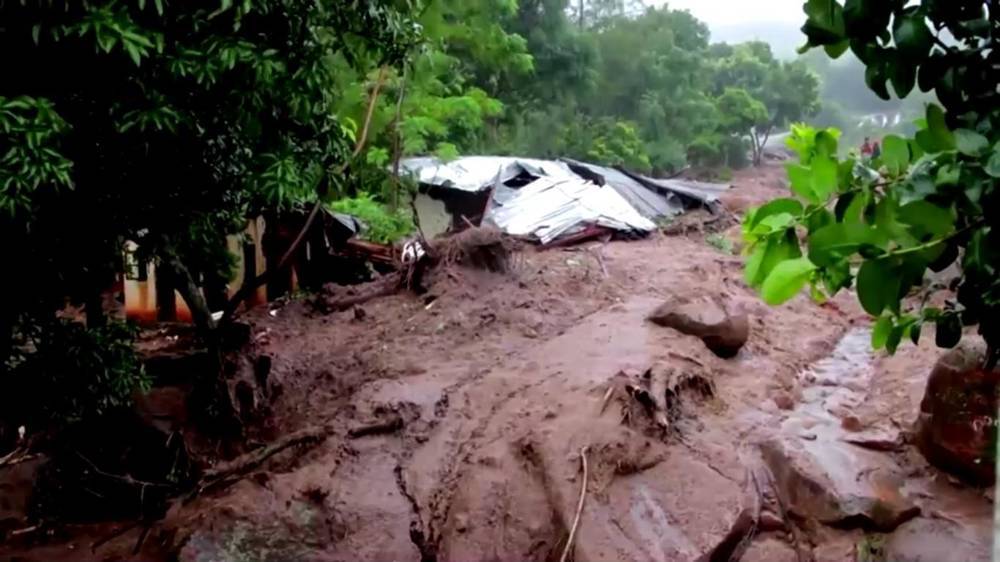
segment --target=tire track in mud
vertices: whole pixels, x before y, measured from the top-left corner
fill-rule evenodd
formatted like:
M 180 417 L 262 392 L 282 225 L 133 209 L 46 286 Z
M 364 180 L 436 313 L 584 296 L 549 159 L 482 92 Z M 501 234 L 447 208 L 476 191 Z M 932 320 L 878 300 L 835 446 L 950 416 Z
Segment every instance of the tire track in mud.
M 512 390 L 505 395 L 491 407 L 489 413 L 482 418 L 468 434 L 468 438 L 463 440 L 457 447 L 453 457 L 455 460 L 449 464 L 435 491 L 431 496 L 429 508 L 430 516 L 427 526 L 431 547 L 436 551 L 442 537 L 437 529 L 437 522 L 446 522 L 449 516 L 456 488 L 454 484 L 462 467 L 468 463 L 471 457 L 481 443 L 485 433 L 491 423 L 505 406 L 518 397 L 549 381 L 551 377 L 561 375 L 563 371 L 556 371 L 537 380 L 520 386 Z

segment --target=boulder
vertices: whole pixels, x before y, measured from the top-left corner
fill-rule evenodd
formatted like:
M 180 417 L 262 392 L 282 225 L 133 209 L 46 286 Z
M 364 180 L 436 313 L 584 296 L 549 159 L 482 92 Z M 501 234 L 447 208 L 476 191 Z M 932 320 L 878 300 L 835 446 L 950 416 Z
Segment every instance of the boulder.
M 710 296 L 678 297 L 661 305 L 648 316 L 648 320 L 660 326 L 672 328 L 686 334 L 699 337 L 711 351 L 720 357 L 727 358 L 734 357 L 747 341 L 749 334 L 749 320 L 746 314 L 730 314 L 719 300 Z
M 966 340 L 940 358 L 931 371 L 915 428 L 916 444 L 930 463 L 973 484 L 990 485 L 995 481 L 995 450 L 997 435 L 997 395 L 1000 371 L 987 371 L 982 368 L 986 345 L 980 340 Z
M 921 510 L 901 494 L 904 473 L 889 456 L 862 449 L 832 438 L 805 440 L 795 435 L 783 434 L 761 445 L 762 456 L 773 474 L 776 488 L 788 510 L 800 518 L 843 527 L 860 527 L 882 531 L 891 531 L 904 522 L 918 515 Z

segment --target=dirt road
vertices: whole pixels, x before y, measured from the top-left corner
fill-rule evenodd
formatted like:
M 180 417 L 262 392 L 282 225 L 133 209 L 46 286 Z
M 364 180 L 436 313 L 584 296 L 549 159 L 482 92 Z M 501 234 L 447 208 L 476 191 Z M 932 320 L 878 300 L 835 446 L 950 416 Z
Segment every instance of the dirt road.
M 337 433 L 303 456 L 291 451 L 225 491 L 174 509 L 152 534 L 143 554 L 154 559 L 178 550 L 183 561 L 372 560 L 559 560 L 576 517 L 582 481 L 581 450 L 588 464 L 584 501 L 570 554 L 576 560 L 978 560 L 989 556 L 991 499 L 932 470 L 904 440 L 937 349 L 905 347 L 895 359 L 874 359 L 866 346 L 867 321 L 848 293 L 822 306 L 802 295 L 782 308 L 768 308 L 743 284 L 741 259 L 717 249 L 695 234 L 522 254 L 513 273 L 495 274 L 458 268 L 436 271 L 424 296 L 401 295 L 374 301 L 357 310 L 322 316 L 302 301 L 252 315 L 255 336 L 273 361 L 272 375 L 282 388 L 271 419 L 259 436 L 266 441 L 315 424 L 332 423 Z M 747 312 L 751 319 L 751 339 L 735 359 L 719 359 L 698 339 L 644 320 L 665 298 L 698 294 L 721 296 L 732 312 Z M 619 381 L 646 374 L 707 383 L 677 387 L 667 430 L 633 412 L 627 394 L 607 391 Z M 735 194 L 748 205 L 781 192 L 779 168 L 738 176 Z M 95 558 L 111 558 L 130 549 L 136 538 L 124 536 L 103 546 Z M 358 437 L 357 429 L 382 424 L 388 432 Z

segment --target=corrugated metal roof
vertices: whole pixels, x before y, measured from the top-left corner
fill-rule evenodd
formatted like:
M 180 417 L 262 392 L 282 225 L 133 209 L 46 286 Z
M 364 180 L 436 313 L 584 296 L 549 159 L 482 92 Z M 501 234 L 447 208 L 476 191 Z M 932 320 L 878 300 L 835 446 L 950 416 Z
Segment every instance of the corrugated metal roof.
M 478 192 L 491 188 L 496 182 L 503 183 L 525 172 L 535 176 L 566 177 L 576 177 L 563 162 L 511 157 L 479 156 L 467 156 L 444 162 L 435 157 L 417 157 L 401 159 L 400 166 L 402 170 L 416 179 L 419 183 L 471 192 Z
M 651 220 L 655 220 L 666 217 L 673 217 L 684 212 L 684 203 L 670 193 L 664 194 L 653 191 L 619 170 L 607 167 L 564 158 L 562 161 L 568 164 L 571 170 L 585 177 L 596 179 L 596 183 L 611 186 L 635 208 L 640 214 Z
M 491 208 L 485 218 L 507 233 L 517 235 L 534 236 L 544 245 L 579 228 L 591 225 L 598 225 L 621 231 L 651 232 L 656 228 L 655 224 L 640 214 L 611 186 L 599 186 L 582 178 L 566 179 L 543 177 L 519 189 L 503 203 Z
M 646 186 L 663 192 L 674 193 L 683 197 L 708 205 L 716 203 L 721 195 L 730 189 L 731 185 L 704 182 L 682 179 L 656 179 L 634 173 L 629 173 L 630 176 Z

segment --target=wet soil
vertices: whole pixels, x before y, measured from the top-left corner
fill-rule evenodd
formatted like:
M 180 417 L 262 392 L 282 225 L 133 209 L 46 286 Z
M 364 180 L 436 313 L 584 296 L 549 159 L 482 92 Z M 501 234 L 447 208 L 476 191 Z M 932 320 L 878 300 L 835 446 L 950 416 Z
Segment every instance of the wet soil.
M 260 350 L 272 359 L 271 377 L 278 391 L 269 418 L 252 436 L 263 443 L 316 424 L 331 424 L 335 433 L 315 449 L 283 453 L 234 486 L 176 507 L 152 529 L 139 555 L 130 555 L 139 531 L 129 532 L 91 552 L 90 545 L 109 530 L 90 527 L 73 531 L 51 545 L 0 545 L 0 559 L 247 561 L 312 560 L 558 560 L 565 549 L 582 485 L 586 496 L 571 552 L 575 560 L 709 560 L 749 504 L 786 504 L 762 472 L 761 444 L 780 437 L 820 456 L 834 488 L 863 461 L 877 469 L 891 467 L 904 497 L 920 510 L 894 529 L 875 529 L 852 520 L 832 525 L 777 506 L 767 526 L 761 518 L 740 550 L 743 560 L 856 560 L 861 549 L 887 560 L 918 560 L 934 544 L 945 561 L 988 559 L 993 495 L 963 486 L 928 466 L 906 439 L 930 368 L 939 353 L 926 333 L 921 347 L 906 346 L 893 358 L 874 357 L 867 346 L 867 321 L 849 293 L 821 306 L 802 295 L 781 308 L 766 307 L 742 282 L 742 259 L 717 250 L 697 231 L 686 235 L 519 254 L 512 272 L 500 274 L 454 267 L 433 271 L 424 296 L 399 295 L 371 301 L 361 309 L 323 315 L 301 300 L 248 315 Z M 751 318 L 750 340 L 734 359 L 719 359 L 697 338 L 647 322 L 644 318 L 669 296 L 712 294 Z M 619 376 L 656 369 L 710 380 L 714 394 L 681 391 L 667 430 L 630 411 L 627 396 L 606 393 Z M 771 166 L 737 175 L 734 197 L 753 204 L 782 193 L 780 167 Z M 358 436 L 357 429 L 392 420 L 388 433 Z M 587 456 L 587 480 L 581 472 L 581 456 Z

